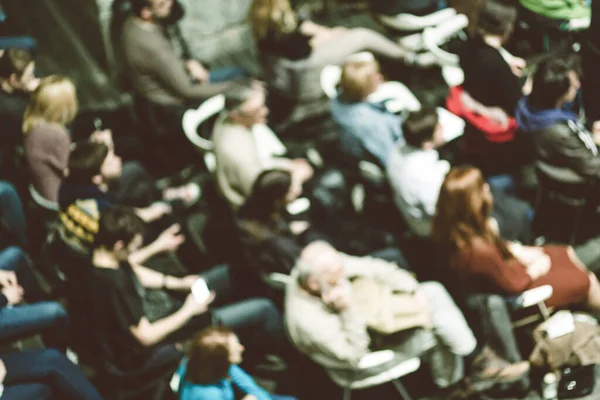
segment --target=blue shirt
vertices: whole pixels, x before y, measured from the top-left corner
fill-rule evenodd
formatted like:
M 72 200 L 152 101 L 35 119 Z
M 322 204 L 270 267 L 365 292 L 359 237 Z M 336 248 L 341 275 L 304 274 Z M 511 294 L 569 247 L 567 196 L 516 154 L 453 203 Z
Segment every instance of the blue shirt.
M 402 118 L 388 111 L 382 103 L 372 103 L 365 101 L 354 103 L 347 103 L 339 97 L 330 100 L 330 107 L 333 118 L 340 127 L 340 139 L 343 152 L 358 160 L 364 160 L 375 159 L 382 167 L 386 166 L 389 153 L 398 144 L 404 144 L 404 139 L 402 135 Z
M 230 379 L 223 379 L 213 384 L 206 385 L 200 384 L 193 384 L 185 380 L 185 373 L 188 359 L 184 359 L 180 365 L 177 372 L 180 377 L 184 377 L 180 384 L 179 400 L 235 400 L 234 394 L 233 385 L 238 389 L 245 394 L 254 396 L 259 400 L 272 400 L 271 395 L 259 386 L 257 384 L 252 377 L 237 365 L 231 365 L 228 374 Z

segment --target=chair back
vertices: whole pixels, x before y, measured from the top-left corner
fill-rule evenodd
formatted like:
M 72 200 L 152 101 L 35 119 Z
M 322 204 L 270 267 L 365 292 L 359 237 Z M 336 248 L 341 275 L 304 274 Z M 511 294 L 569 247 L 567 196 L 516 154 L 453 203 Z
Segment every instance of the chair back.
M 420 16 L 404 13 L 393 16 L 385 15 L 380 15 L 379 19 L 382 24 L 387 27 L 395 30 L 407 32 L 416 31 L 421 31 L 426 28 L 435 26 L 451 18 L 456 15 L 456 10 L 452 8 L 446 8 L 426 15 Z
M 199 132 L 200 127 L 204 123 L 224 110 L 225 106 L 225 96 L 221 94 L 211 97 L 205 101 L 196 109 L 187 110 L 184 114 L 182 120 L 182 127 L 185 134 L 189 141 L 201 152 L 208 152 L 213 150 L 214 148 L 212 141 L 202 136 Z

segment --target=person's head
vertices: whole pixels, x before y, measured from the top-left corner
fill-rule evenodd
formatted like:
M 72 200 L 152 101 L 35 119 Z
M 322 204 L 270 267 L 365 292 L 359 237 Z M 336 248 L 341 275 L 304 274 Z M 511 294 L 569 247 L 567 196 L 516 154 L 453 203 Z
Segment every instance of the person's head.
M 265 124 L 269 111 L 265 104 L 266 96 L 265 89 L 256 84 L 249 83 L 247 84 L 235 84 L 225 95 L 225 108 L 228 114 L 229 119 L 238 124 L 248 127 L 258 124 Z
M 491 231 L 489 220 L 493 202 L 493 198 L 489 187 L 479 169 L 468 166 L 454 167 L 447 175 L 440 190 L 436 210 L 436 214 L 433 220 L 432 233 L 432 238 L 441 243 L 451 243 L 454 247 L 459 248 L 470 245 L 473 239 L 478 237 L 491 241 L 495 241 L 495 234 Z
M 103 249 L 114 254 L 117 259 L 121 261 L 126 261 L 130 254 L 140 248 L 143 242 L 143 237 L 145 230 L 145 224 L 132 207 L 118 206 L 112 206 L 102 212 L 98 224 L 98 230 L 95 236 L 94 245 L 94 249 Z
M 403 124 L 403 135 L 407 144 L 416 148 L 433 149 L 441 146 L 444 142 L 442 126 L 439 122 L 438 114 L 436 108 L 422 108 L 421 110 L 410 113 L 408 117 Z
M 105 144 L 91 141 L 80 141 L 82 142 L 73 143 L 69 158 L 67 179 L 70 183 L 81 184 L 92 184 L 99 186 L 106 184 L 120 177 L 122 172 L 122 162 L 120 157 L 115 154 L 113 150 L 108 148 Z
M 249 13 L 249 17 L 253 33 L 256 40 L 260 40 L 264 39 L 270 34 L 277 36 L 292 32 L 297 28 L 298 20 L 289 0 L 253 0 Z
M 16 48 L 8 48 L 0 57 L 0 80 L 13 90 L 17 90 L 25 92 L 30 92 L 34 90 L 40 82 L 35 77 L 35 65 L 34 56 L 32 52 L 28 50 Z
M 70 79 L 62 76 L 54 75 L 40 79 L 40 83 L 32 95 L 27 107 L 24 115 L 23 132 L 26 133 L 34 127 L 40 124 L 57 124 L 64 127 L 72 122 L 77 114 L 78 108 L 78 103 L 75 85 Z
M 380 71 L 379 63 L 374 59 L 367 61 L 356 61 L 348 62 L 343 65 L 341 75 L 339 87 L 342 95 L 345 100 L 352 102 L 357 102 L 362 101 L 367 98 L 370 94 L 376 91 L 380 84 L 384 81 L 383 76 Z
M 170 15 L 174 4 L 174 0 L 131 0 L 132 12 L 137 16 L 146 22 L 157 23 L 168 18 Z
M 501 38 L 502 43 L 506 42 L 512 34 L 517 17 L 517 11 L 514 5 L 509 4 L 505 1 L 499 0 L 485 0 L 481 8 L 477 17 L 477 25 L 474 32 L 480 37 L 492 36 Z
M 539 65 L 537 70 L 534 75 L 532 91 L 528 99 L 528 103 L 531 107 L 539 110 L 559 108 L 563 105 L 573 101 L 576 97 L 581 84 L 577 70 L 577 66 L 571 59 L 563 58 L 553 58 Z
M 317 241 L 311 243 L 304 248 L 297 263 L 298 273 L 298 282 L 304 289 L 313 294 L 322 298 L 331 290 L 342 287 L 347 284 L 347 278 L 343 266 L 342 259 L 338 251 L 325 241 Z
M 298 197 L 300 189 L 293 184 L 290 172 L 285 170 L 265 170 L 256 179 L 253 185 L 252 192 L 240 210 L 240 216 L 248 219 L 267 220 L 271 218 L 275 215 L 280 215 L 288 203 Z
M 188 353 L 188 360 L 186 372 L 186 379 L 195 384 L 213 384 L 223 379 L 227 378 L 229 369 L 232 364 L 240 364 L 242 361 L 242 355 L 244 348 L 239 341 L 237 337 L 230 329 L 223 327 L 209 327 L 196 334 L 191 341 L 190 347 Z

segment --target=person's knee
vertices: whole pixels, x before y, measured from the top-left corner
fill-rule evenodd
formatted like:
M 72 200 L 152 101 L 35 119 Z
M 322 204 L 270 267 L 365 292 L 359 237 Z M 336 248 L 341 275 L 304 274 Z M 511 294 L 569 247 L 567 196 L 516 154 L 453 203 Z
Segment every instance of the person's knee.
M 48 302 L 44 304 L 44 308 L 43 312 L 46 317 L 51 320 L 55 323 L 66 323 L 68 320 L 68 315 L 65 309 L 60 303 L 56 302 Z
M 0 252 L 0 261 L 3 265 L 0 265 L 0 269 L 9 270 L 16 270 L 27 263 L 27 256 L 25 252 L 20 248 L 16 246 L 10 246 Z

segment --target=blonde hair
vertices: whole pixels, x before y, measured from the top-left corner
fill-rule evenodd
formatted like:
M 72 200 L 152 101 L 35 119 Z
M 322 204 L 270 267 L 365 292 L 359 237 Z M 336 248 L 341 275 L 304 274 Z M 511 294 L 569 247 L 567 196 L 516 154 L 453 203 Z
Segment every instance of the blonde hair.
M 375 76 L 381 72 L 377 61 L 358 61 L 344 64 L 341 75 L 340 82 L 340 88 L 343 95 L 344 99 L 354 102 L 360 101 L 367 97 L 371 93 Z
M 78 104 L 75 86 L 70 79 L 62 76 L 53 75 L 41 79 L 39 86 L 33 93 L 25 112 L 23 125 L 22 129 L 25 134 L 33 128 L 43 123 L 63 125 L 63 127 L 73 121 L 78 111 Z
M 249 17 L 252 30 L 254 36 L 257 41 L 265 39 L 271 32 L 277 37 L 293 32 L 298 27 L 298 20 L 296 15 L 290 4 L 289 0 L 254 0 L 250 8 Z

